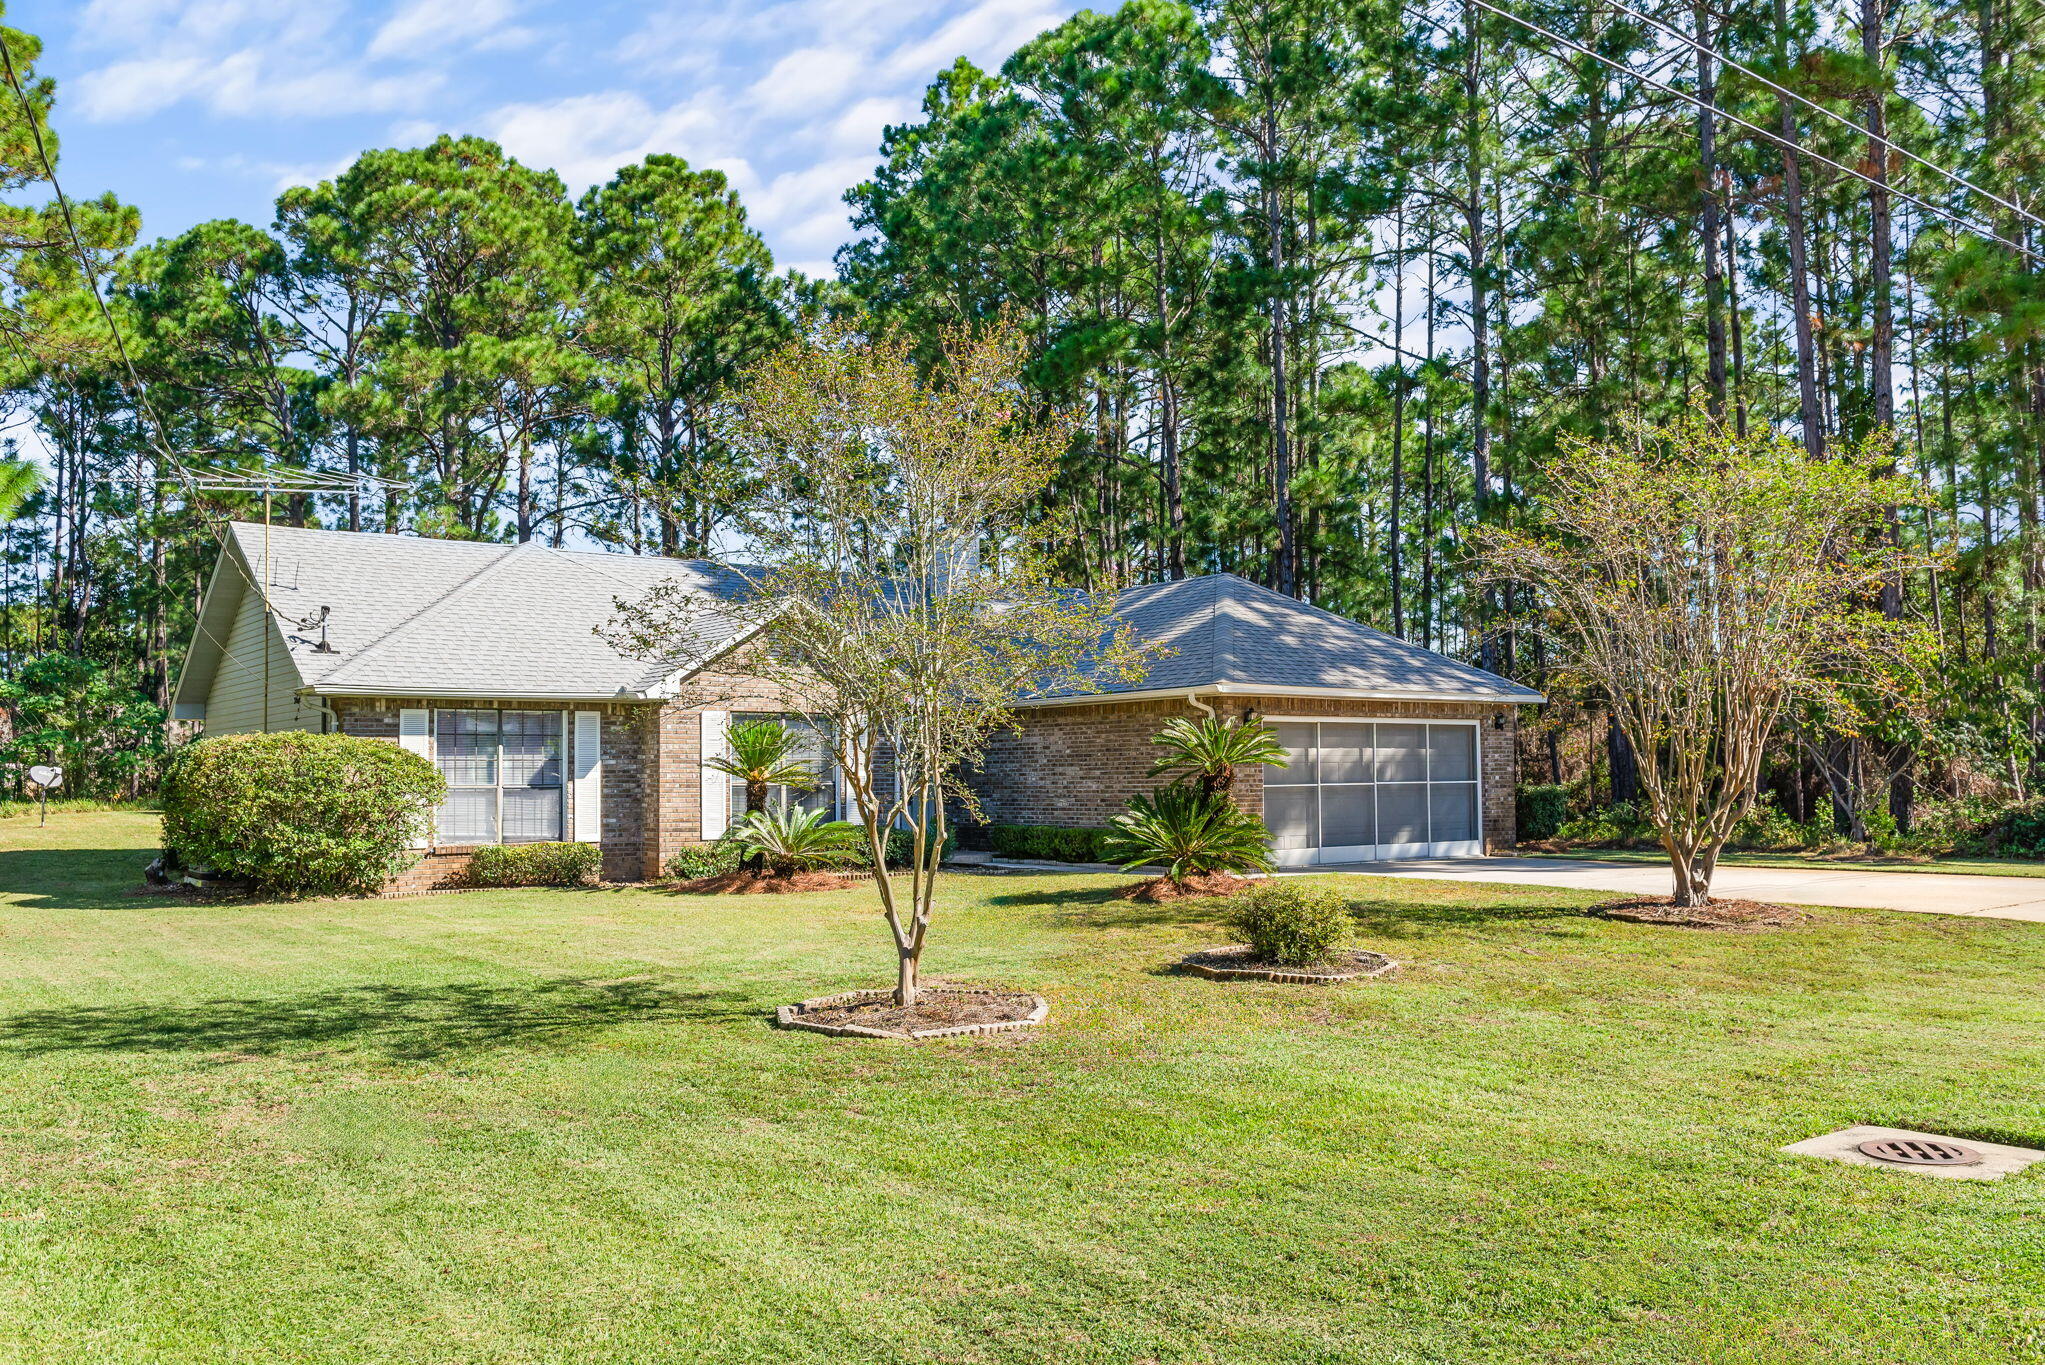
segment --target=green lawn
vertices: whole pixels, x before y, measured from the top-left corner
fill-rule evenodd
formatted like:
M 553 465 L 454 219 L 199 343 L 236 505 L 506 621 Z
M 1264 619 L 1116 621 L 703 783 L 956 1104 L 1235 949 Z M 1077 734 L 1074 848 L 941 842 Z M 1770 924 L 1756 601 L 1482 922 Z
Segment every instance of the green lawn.
M 956 979 L 1029 985 L 1054 1003 L 1043 1034 L 901 1045 L 778 1032 L 767 1021 L 776 1002 L 882 980 L 887 950 L 867 893 L 704 901 L 642 890 L 492 892 L 395 901 L 206 907 L 132 895 L 153 818 L 121 812 L 0 824 L 0 1362 L 222 1362 L 1143 1362 L 1953 1362 L 2045 1360 L 2045 1167 L 1993 1184 L 1945 1182 L 1780 1156 L 1778 1145 L 1861 1120 L 2045 1145 L 2045 925 L 1830 911 L 1808 928 L 1759 935 L 1683 932 L 1584 918 L 1585 897 L 1520 888 L 1356 880 L 1367 943 L 1409 964 L 1390 980 L 1341 988 L 1225 985 L 1160 972 L 1177 953 L 1218 939 L 1207 908 L 1121 904 L 1105 875 L 959 876 L 946 884 L 932 966 Z
M 1953 858 L 1926 859 L 1874 853 L 1858 854 L 1832 854 L 1813 852 L 1727 852 L 1720 857 L 1720 865 L 1729 866 L 1807 870 L 1883 871 L 1926 873 L 1945 873 L 2013 877 L 2045 877 L 2045 860 L 2029 859 Z M 1527 851 L 1520 856 L 1644 863 L 1667 867 L 1668 855 L 1658 850 L 1586 848 L 1562 854 Z

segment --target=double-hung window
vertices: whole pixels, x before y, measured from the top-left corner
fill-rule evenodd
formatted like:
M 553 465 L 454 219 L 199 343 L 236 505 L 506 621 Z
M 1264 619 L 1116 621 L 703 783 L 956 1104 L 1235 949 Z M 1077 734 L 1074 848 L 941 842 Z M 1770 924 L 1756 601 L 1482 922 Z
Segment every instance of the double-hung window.
M 450 709 L 434 713 L 435 760 L 449 787 L 436 819 L 436 842 L 447 845 L 560 841 L 564 827 L 564 742 L 562 714 L 557 711 Z
M 770 809 L 785 809 L 791 806 L 804 809 L 821 810 L 834 817 L 838 809 L 838 785 L 836 768 L 824 732 L 803 718 L 768 713 L 737 713 L 730 718 L 732 724 L 756 721 L 780 721 L 798 741 L 792 756 L 804 764 L 818 784 L 813 791 L 799 792 L 788 786 L 769 786 L 767 802 Z M 731 782 L 729 808 L 735 821 L 746 811 L 746 783 L 735 776 Z

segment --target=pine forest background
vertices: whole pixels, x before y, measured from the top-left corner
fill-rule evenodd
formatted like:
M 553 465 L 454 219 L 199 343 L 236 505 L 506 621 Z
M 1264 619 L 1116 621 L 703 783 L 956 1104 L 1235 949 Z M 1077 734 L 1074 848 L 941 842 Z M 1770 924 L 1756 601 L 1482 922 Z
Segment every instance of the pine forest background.
M 1550 663 L 1516 620 L 1540 605 L 1471 575 L 1472 528 L 1538 511 L 1545 453 L 1567 436 L 1617 437 L 1629 413 L 1664 421 L 1699 407 L 1796 435 L 1814 452 L 1886 427 L 1926 494 L 1890 531 L 1940 558 L 1883 604 L 1936 632 L 1920 713 L 1863 719 L 1801 714 L 1783 730 L 1768 781 L 1784 816 L 1863 832 L 1952 800 L 2023 799 L 2041 777 L 2045 288 L 2037 207 L 2045 177 L 2045 21 L 2035 0 L 1507 4 L 1330 0 L 1136 0 L 1047 31 L 995 72 L 962 63 L 932 75 L 920 121 L 888 130 L 870 179 L 846 191 L 859 233 L 829 281 L 780 272 L 721 175 L 657 155 L 580 196 L 477 138 L 366 152 L 333 182 L 286 191 L 270 224 L 217 221 L 156 241 L 118 193 L 56 201 L 61 94 L 34 73 L 35 39 L 7 31 L 9 90 L 0 93 L 1 388 L 16 435 L 32 429 L 47 475 L 0 534 L 0 765 L 64 758 L 80 795 L 147 791 L 160 753 L 164 711 L 224 519 L 261 517 L 255 496 L 195 487 L 178 472 L 291 468 L 373 474 L 390 483 L 277 498 L 278 523 L 688 555 L 717 554 L 746 475 L 719 437 L 730 379 L 764 350 L 827 314 L 911 330 L 1010 313 L 1031 328 L 1042 405 L 1083 414 L 1045 511 L 1071 527 L 1054 545 L 1072 582 L 1092 586 L 1228 570 L 1541 687 Z M 1521 731 L 1525 779 L 1569 784 L 1579 808 L 1631 796 L 1631 759 L 1596 697 L 1559 693 Z

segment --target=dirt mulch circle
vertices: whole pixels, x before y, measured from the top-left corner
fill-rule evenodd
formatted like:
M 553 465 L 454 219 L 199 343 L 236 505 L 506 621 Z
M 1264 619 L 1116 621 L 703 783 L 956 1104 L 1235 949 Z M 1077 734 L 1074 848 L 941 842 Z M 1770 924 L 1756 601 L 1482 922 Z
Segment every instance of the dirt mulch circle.
M 1048 1004 L 1041 996 L 1022 991 L 924 985 L 915 1005 L 905 1008 L 895 1004 L 892 989 L 858 991 L 780 1006 L 776 1018 L 778 1026 L 839 1035 L 912 1040 L 991 1033 L 1028 1027 L 1042 1022 L 1048 1015 Z
M 1233 896 L 1257 884 L 1252 880 L 1224 873 L 1195 874 L 1179 883 L 1167 877 L 1159 877 L 1135 884 L 1118 893 L 1118 898 L 1143 902 L 1158 903 L 1189 899 Z
M 1322 963 L 1301 965 L 1284 965 L 1257 958 L 1249 946 L 1240 944 L 1202 950 L 1183 957 L 1176 966 L 1187 973 L 1217 980 L 1257 980 L 1304 984 L 1330 984 L 1385 975 L 1395 968 L 1398 963 L 1382 954 L 1360 949 L 1341 951 Z
M 1808 923 L 1814 918 L 1808 912 L 1783 905 L 1728 898 L 1713 898 L 1706 906 L 1678 907 L 1668 895 L 1619 899 L 1594 906 L 1592 912 L 1602 917 L 1651 925 L 1707 929 L 1746 930 L 1786 927 Z
M 676 884 L 672 889 L 683 894 L 783 894 L 840 890 L 859 885 L 868 879 L 862 874 L 813 871 L 800 872 L 785 876 L 740 870 Z

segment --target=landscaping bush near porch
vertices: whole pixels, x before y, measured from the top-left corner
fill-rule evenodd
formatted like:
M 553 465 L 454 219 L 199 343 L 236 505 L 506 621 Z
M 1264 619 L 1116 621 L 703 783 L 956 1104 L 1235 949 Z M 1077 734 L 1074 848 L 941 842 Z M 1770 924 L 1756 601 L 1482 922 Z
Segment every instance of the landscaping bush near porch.
M 597 879 L 602 860 L 599 846 L 588 843 L 546 842 L 516 845 L 487 846 L 477 849 L 470 862 L 470 879 L 479 886 L 568 886 L 593 884 Z
M 203 739 L 178 752 L 169 765 L 163 791 L 163 846 L 184 866 L 205 868 L 245 880 L 257 889 L 281 895 L 373 893 L 415 859 L 411 851 L 445 793 L 445 781 L 429 760 L 384 740 L 343 735 L 287 732 L 231 735 Z
M 1112 831 L 1100 828 L 1066 827 L 995 823 L 987 826 L 987 838 L 992 851 L 998 856 L 1078 863 L 1094 863 L 1108 861 L 1103 844 Z

